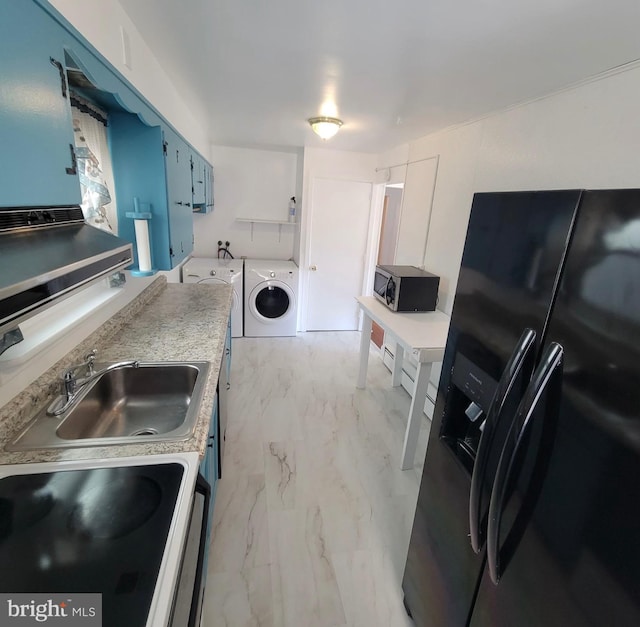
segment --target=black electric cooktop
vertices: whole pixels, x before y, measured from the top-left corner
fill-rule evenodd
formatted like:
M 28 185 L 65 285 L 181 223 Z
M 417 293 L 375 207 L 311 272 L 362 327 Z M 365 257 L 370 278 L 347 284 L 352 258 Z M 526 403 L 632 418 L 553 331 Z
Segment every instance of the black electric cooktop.
M 102 592 L 103 627 L 138 627 L 146 624 L 184 469 L 179 463 L 166 464 L 62 471 L 38 474 L 9 476 L 0 480 L 0 591 L 4 593 L 73 593 Z

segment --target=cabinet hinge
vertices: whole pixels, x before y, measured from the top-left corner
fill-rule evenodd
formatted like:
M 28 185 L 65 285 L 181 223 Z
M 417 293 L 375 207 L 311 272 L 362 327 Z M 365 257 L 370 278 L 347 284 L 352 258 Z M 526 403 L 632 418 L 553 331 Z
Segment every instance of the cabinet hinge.
M 165 141 L 163 141 L 163 155 L 166 156 L 167 154 L 167 149 L 168 143 Z
M 67 99 L 67 83 L 66 78 L 65 71 L 61 63 L 52 57 L 50 57 L 50 63 L 58 69 L 60 77 L 61 85 L 61 89 L 63 98 Z

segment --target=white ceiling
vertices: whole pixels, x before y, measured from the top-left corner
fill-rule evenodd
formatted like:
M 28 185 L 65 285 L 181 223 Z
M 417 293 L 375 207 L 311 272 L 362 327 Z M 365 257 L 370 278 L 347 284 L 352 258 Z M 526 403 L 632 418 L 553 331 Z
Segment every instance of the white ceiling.
M 317 115 L 336 115 L 345 121 L 340 133 L 326 145 L 336 149 L 378 152 L 438 130 L 552 92 L 567 85 L 640 58 L 640 0 L 338 0 L 119 0 L 197 118 L 206 122 L 213 144 L 265 147 L 321 146 L 323 142 L 313 134 L 305 119 Z

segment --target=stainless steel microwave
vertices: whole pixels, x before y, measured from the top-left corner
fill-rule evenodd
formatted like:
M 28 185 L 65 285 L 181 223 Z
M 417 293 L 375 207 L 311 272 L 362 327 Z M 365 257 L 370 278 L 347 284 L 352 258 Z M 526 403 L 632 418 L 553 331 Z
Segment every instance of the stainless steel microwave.
M 413 266 L 401 265 L 378 265 L 375 272 L 374 283 L 374 296 L 391 309 L 398 312 L 424 312 L 436 310 L 439 283 L 440 277 Z

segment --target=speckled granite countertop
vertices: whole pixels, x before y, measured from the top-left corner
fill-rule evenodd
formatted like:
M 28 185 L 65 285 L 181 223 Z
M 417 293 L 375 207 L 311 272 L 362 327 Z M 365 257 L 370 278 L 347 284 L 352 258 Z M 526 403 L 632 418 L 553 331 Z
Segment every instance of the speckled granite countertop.
M 209 426 L 224 347 L 228 320 L 232 299 L 232 287 L 225 285 L 167 284 L 165 277 L 158 277 L 151 285 L 100 328 L 79 344 L 55 365 L 0 410 L 0 464 L 82 459 L 89 459 L 197 451 L 202 456 L 205 450 Z M 3 449 L 36 412 L 39 408 L 50 402 L 59 392 L 61 373 L 71 365 L 82 362 L 84 356 L 93 348 L 98 350 L 97 361 L 116 361 L 124 359 L 136 359 L 146 361 L 207 361 L 211 362 L 194 434 L 186 441 L 141 443 L 122 445 L 9 452 Z

